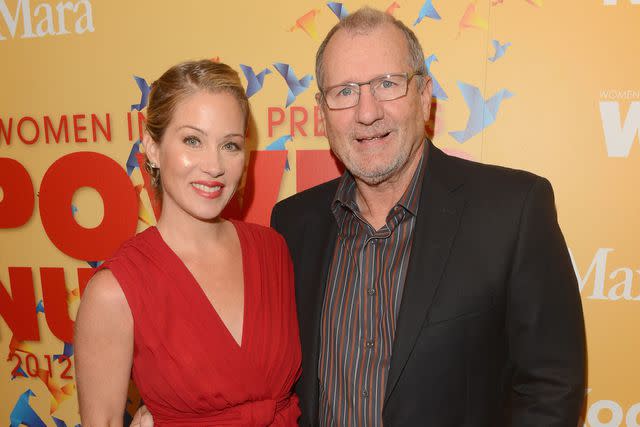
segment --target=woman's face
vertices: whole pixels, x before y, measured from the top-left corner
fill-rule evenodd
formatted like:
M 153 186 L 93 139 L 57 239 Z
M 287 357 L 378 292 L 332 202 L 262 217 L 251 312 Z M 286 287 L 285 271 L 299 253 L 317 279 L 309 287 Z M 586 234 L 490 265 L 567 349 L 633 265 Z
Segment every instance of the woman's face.
M 163 214 L 186 214 L 199 220 L 207 221 L 217 218 L 237 189 L 244 169 L 245 149 L 245 117 L 237 100 L 230 94 L 223 92 L 213 93 L 205 91 L 199 91 L 180 101 L 160 143 L 146 141 L 145 148 L 149 159 L 159 167 L 163 191 Z

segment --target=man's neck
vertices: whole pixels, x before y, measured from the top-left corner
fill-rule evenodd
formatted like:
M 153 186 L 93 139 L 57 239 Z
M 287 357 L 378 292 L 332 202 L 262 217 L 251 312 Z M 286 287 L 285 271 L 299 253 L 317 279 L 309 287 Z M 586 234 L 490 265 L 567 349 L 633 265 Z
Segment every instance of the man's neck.
M 414 153 L 405 167 L 400 171 L 379 184 L 371 185 L 355 177 L 356 189 L 355 199 L 362 216 L 376 231 L 385 225 L 387 216 L 389 212 L 397 203 L 406 191 L 417 169 L 421 159 L 423 150 L 423 145 L 415 154 Z

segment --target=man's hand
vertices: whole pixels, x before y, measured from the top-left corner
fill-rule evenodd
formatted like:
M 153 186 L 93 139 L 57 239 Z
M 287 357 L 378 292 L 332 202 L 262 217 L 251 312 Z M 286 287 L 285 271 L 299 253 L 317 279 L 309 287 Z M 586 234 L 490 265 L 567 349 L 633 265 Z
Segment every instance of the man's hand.
M 151 414 L 145 405 L 143 405 L 137 410 L 131 423 L 130 427 L 153 427 L 154 425 L 153 418 Z

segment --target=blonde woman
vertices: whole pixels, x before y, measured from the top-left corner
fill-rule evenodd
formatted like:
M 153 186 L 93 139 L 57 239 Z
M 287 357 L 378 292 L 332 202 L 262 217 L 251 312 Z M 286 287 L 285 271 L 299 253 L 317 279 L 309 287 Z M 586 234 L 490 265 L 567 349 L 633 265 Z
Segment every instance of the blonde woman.
M 162 212 L 156 227 L 151 227 L 131 239 L 100 267 L 85 291 L 77 317 L 75 341 L 80 408 L 83 426 L 121 426 L 131 372 L 156 426 L 213 426 L 217 425 L 278 426 L 296 425 L 300 410 L 292 387 L 300 373 L 300 349 L 294 299 L 292 263 L 284 240 L 269 228 L 224 219 L 219 216 L 239 185 L 244 166 L 248 102 L 237 73 L 227 65 L 205 61 L 180 63 L 167 71 L 152 86 L 147 114 L 147 131 L 143 142 L 147 158 L 147 167 L 162 198 Z

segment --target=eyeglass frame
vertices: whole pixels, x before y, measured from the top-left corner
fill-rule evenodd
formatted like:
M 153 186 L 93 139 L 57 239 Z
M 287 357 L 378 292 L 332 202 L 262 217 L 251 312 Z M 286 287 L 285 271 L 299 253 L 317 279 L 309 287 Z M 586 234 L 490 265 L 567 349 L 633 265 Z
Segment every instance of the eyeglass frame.
M 410 73 L 405 72 L 399 73 L 389 73 L 377 76 L 368 81 L 362 82 L 348 82 L 330 86 L 326 88 L 319 89 L 319 93 L 327 106 L 331 110 L 343 110 L 355 107 L 359 104 L 361 92 L 360 87 L 367 85 L 371 87 L 371 83 L 376 80 L 382 79 L 394 76 L 404 76 L 407 81 L 404 94 L 398 96 L 398 97 L 385 100 L 379 100 L 375 94 L 375 90 L 371 89 L 372 95 L 376 101 L 381 102 L 390 101 L 404 97 L 408 92 L 409 85 L 414 76 L 424 76 L 425 74 L 420 71 L 414 71 Z M 336 108 L 331 107 L 327 101 L 325 93 L 330 90 L 342 86 L 348 86 L 357 88 L 358 97 L 357 102 L 353 105 L 348 107 Z

